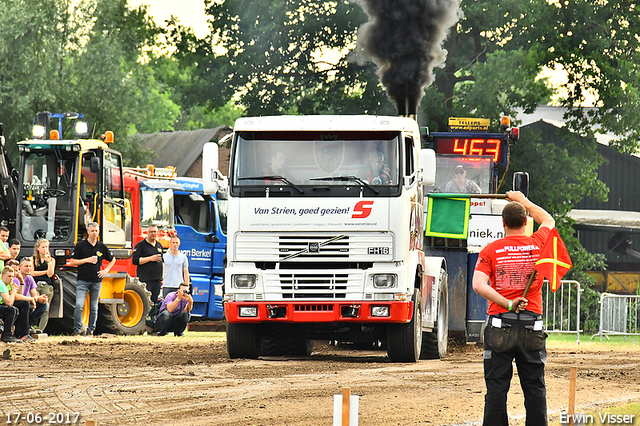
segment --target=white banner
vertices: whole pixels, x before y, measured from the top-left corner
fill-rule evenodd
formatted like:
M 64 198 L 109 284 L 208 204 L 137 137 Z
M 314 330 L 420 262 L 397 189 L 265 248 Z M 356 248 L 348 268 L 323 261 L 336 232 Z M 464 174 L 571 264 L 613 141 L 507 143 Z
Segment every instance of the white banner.
M 323 231 L 377 230 L 382 231 L 388 230 L 389 220 L 389 200 L 384 198 L 377 198 L 371 199 L 361 198 L 273 198 L 249 198 L 236 199 L 239 204 L 238 210 L 240 230 L 245 231 L 298 231 L 302 230 Z
M 472 214 L 469 221 L 469 229 L 467 243 L 467 247 L 483 247 L 491 242 L 504 237 L 504 229 L 501 215 L 482 215 Z

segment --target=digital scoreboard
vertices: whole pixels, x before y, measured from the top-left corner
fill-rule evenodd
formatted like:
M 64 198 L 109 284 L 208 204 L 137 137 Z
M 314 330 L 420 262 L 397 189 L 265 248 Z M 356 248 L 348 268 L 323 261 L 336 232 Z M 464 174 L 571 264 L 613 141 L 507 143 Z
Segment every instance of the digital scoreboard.
M 497 165 L 502 166 L 506 165 L 507 142 L 506 138 L 501 134 L 477 133 L 436 133 L 432 133 L 433 148 L 437 154 L 448 154 L 470 156 L 490 156 Z

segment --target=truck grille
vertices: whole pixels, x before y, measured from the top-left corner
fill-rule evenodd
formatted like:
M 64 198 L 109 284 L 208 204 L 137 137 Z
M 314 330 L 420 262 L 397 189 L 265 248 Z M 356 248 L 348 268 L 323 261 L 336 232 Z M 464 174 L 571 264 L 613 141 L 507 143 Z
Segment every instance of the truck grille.
M 235 242 L 235 256 L 237 261 L 264 262 L 307 262 L 311 261 L 338 262 L 364 262 L 391 261 L 393 257 L 392 249 L 393 239 L 392 234 L 383 232 L 365 232 L 355 234 L 343 235 L 335 233 L 287 233 L 279 235 L 275 233 L 241 233 L 236 235 Z
M 326 270 L 294 271 L 287 270 L 286 273 L 282 271 L 272 270 L 265 273 L 265 291 L 268 300 L 317 299 L 333 300 L 361 296 L 363 280 L 365 273 L 361 271 L 342 271 L 334 273 Z

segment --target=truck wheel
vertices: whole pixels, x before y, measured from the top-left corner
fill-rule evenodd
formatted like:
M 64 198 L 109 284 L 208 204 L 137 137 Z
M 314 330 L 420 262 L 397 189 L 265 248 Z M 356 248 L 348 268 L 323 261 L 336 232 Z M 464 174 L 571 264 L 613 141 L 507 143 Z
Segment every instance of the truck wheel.
M 227 323 L 227 328 L 226 333 L 228 354 L 231 359 L 237 358 L 258 359 L 260 352 L 260 341 L 261 341 L 257 327 L 255 324 L 247 324 Z
M 146 285 L 140 282 L 137 277 L 128 277 L 125 285 L 124 296 L 123 295 L 124 302 L 119 304 L 99 304 L 99 316 L 97 329 L 101 332 L 105 332 L 117 334 L 130 335 L 142 334 L 146 328 L 146 319 L 151 306 L 151 293 L 146 289 Z
M 413 298 L 413 313 L 412 320 L 406 324 L 389 324 L 387 330 L 387 339 L 388 345 L 387 352 L 390 359 L 395 362 L 416 362 L 419 358 L 420 352 L 422 345 L 422 324 L 421 293 L 417 289 Z
M 420 359 L 439 359 L 445 356 L 447 351 L 448 331 L 448 298 L 447 275 L 445 270 L 441 268 L 440 275 L 440 282 L 437 311 L 437 315 L 435 327 L 432 332 L 425 332 L 423 336 L 423 346 L 420 355 Z
M 314 341 L 310 339 L 299 338 L 295 337 L 285 337 L 281 338 L 277 337 L 262 337 L 260 351 L 260 356 L 284 356 L 288 355 L 301 356 L 309 356 L 313 351 L 314 345 Z
M 63 288 L 63 318 L 50 318 L 46 328 L 45 332 L 52 335 L 61 334 L 72 334 L 73 330 L 76 293 L 77 276 L 75 272 L 69 271 L 59 271 L 57 274 L 61 280 Z M 87 301 L 83 313 L 83 326 L 88 325 L 89 306 Z M 59 297 L 58 294 L 53 297 Z

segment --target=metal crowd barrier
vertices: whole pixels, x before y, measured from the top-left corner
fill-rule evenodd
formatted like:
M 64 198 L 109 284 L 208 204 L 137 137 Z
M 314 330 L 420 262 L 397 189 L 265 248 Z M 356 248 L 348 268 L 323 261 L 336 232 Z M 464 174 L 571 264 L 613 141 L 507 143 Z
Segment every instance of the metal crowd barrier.
M 582 330 L 580 327 L 580 298 L 582 290 L 579 282 L 572 280 L 562 280 L 560 288 L 554 293 L 550 289 L 546 279 L 543 288 L 543 305 L 545 331 L 548 333 L 555 333 L 576 334 L 576 345 L 580 340 L 580 333 Z
M 591 337 L 600 336 L 601 341 L 603 336 L 607 337 L 610 335 L 622 335 L 626 336 L 635 335 L 640 335 L 640 321 L 639 317 L 640 309 L 640 295 L 622 295 L 607 293 L 602 293 L 600 297 L 600 313 L 599 332 Z

